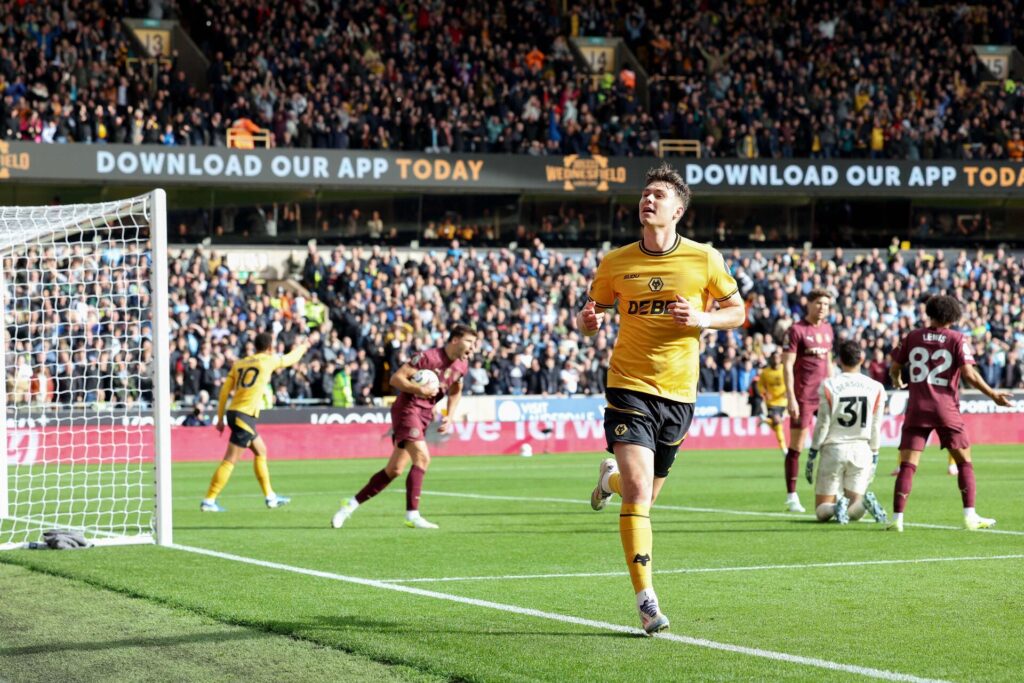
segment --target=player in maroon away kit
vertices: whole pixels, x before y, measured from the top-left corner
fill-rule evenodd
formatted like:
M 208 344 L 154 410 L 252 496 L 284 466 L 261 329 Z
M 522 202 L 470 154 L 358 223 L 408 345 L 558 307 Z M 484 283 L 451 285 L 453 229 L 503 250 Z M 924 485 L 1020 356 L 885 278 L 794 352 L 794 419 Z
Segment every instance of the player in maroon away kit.
M 890 375 L 897 390 L 906 387 L 901 372 L 907 366 L 909 378 L 909 394 L 900 445 L 900 465 L 894 492 L 894 520 L 888 529 L 903 532 L 903 514 L 920 457 L 932 430 L 937 432 L 941 448 L 947 449 L 958 465 L 958 482 L 964 508 L 964 527 L 970 530 L 988 528 L 995 525 L 995 520 L 979 516 L 975 510 L 975 483 L 969 438 L 959 407 L 959 383 L 961 372 L 966 382 L 981 391 L 1000 406 L 1009 406 L 1012 394 L 993 390 L 976 370 L 969 339 L 950 327 L 960 321 L 963 311 L 958 300 L 950 296 L 931 296 L 925 306 L 930 326 L 909 332 L 894 352 Z
M 784 462 L 784 469 L 787 491 L 786 508 L 791 512 L 804 512 L 796 490 L 799 473 L 799 457 L 807 436 L 813 425 L 813 418 L 819 406 L 819 389 L 822 382 L 831 374 L 833 331 L 830 324 L 825 321 L 831 305 L 831 296 L 826 290 L 816 289 L 807 294 L 807 306 L 804 318 L 791 326 L 788 333 L 788 343 L 783 357 L 790 419 L 790 439 Z
M 387 487 L 395 477 L 400 476 L 411 459 L 412 466 L 406 479 L 406 527 L 422 529 L 434 529 L 439 528 L 419 515 L 419 500 L 424 476 L 431 460 L 425 439 L 427 430 L 433 419 L 436 404 L 447 394 L 448 398 L 447 410 L 438 429 L 442 433 L 448 432 L 462 389 L 462 379 L 468 371 L 468 359 L 476 346 L 477 332 L 467 325 L 457 324 L 451 327 L 447 343 L 442 347 L 427 350 L 415 356 L 396 371 L 389 382 L 400 394 L 391 409 L 394 448 L 386 466 L 371 476 L 367 483 L 355 496 L 344 501 L 341 507 L 332 517 L 331 526 L 339 529 L 358 507 Z M 418 370 L 432 370 L 437 376 L 439 384 L 417 384 L 411 380 Z

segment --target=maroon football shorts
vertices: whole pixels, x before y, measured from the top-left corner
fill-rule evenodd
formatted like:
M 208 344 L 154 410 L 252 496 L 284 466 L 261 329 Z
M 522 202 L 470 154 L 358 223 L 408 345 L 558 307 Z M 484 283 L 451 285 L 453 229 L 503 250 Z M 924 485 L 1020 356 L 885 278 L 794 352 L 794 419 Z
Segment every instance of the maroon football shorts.
M 970 440 L 964 423 L 932 428 L 911 426 L 905 423 L 902 429 L 901 441 L 899 446 L 899 450 L 924 451 L 930 434 L 934 428 L 939 438 L 940 447 L 944 449 L 965 449 L 971 446 Z
M 393 443 L 401 448 L 406 441 L 424 441 L 426 437 L 426 432 L 433 419 L 433 411 L 417 407 L 406 407 L 399 411 L 392 410 Z
M 802 401 L 798 400 L 799 415 L 798 419 L 791 416 L 790 428 L 810 429 L 813 425 L 813 419 L 818 409 L 820 404 L 818 400 L 812 401 Z

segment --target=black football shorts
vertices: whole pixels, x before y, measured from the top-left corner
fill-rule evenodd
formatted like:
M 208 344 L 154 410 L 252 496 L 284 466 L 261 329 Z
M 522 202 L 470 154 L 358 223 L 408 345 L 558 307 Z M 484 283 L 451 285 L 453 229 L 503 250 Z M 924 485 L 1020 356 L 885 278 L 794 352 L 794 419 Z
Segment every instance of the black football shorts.
M 256 418 L 250 415 L 236 411 L 228 410 L 225 414 L 227 425 L 230 429 L 230 435 L 229 442 L 243 448 L 248 448 L 252 442 L 258 435 L 256 431 Z
M 674 401 L 650 394 L 620 388 L 607 388 L 606 393 L 606 402 L 604 425 L 608 452 L 613 452 L 615 442 L 638 444 L 654 451 L 654 475 L 660 478 L 666 477 L 675 459 L 676 454 L 690 427 L 694 413 L 694 404 Z

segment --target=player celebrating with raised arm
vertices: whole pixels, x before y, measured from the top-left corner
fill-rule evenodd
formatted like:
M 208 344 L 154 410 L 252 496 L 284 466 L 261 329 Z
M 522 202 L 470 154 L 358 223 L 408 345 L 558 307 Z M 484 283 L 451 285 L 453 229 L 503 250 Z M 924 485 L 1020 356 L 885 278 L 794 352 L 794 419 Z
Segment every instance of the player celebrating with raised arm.
M 456 324 L 451 327 L 447 343 L 442 347 L 427 350 L 415 356 L 392 375 L 390 385 L 400 392 L 391 409 L 393 432 L 393 451 L 385 467 L 371 476 L 365 486 L 351 498 L 344 500 L 341 507 L 331 518 L 332 528 L 340 528 L 361 505 L 379 493 L 404 471 L 407 464 L 412 460 L 412 466 L 406 479 L 406 526 L 419 529 L 435 529 L 439 526 L 420 516 L 419 505 L 423 479 L 431 461 L 426 439 L 427 430 L 433 420 L 436 405 L 444 396 L 448 396 L 447 407 L 439 426 L 440 433 L 448 432 L 461 396 L 463 377 L 468 373 L 468 360 L 476 346 L 477 332 L 466 324 Z M 437 375 L 438 384 L 417 384 L 412 380 L 418 370 L 431 370 Z
M 668 628 L 669 620 L 660 610 L 652 584 L 652 530 L 649 509 L 659 493 L 692 420 L 698 380 L 699 336 L 704 329 L 733 329 L 744 321 L 744 304 L 718 250 L 677 236 L 675 227 L 687 209 L 691 192 L 679 174 L 666 163 L 648 172 L 639 205 L 642 240 L 612 251 L 604 257 L 590 286 L 589 299 L 577 317 L 578 328 L 587 336 L 595 335 L 605 319 L 605 311 L 618 303 L 621 322 L 613 351 L 606 392 L 605 429 L 608 450 L 616 456 L 601 463 L 599 482 L 590 499 L 594 509 L 602 509 L 613 491 L 622 497 L 619 521 L 621 539 L 644 631 L 651 634 Z M 713 299 L 720 304 L 721 310 L 706 311 Z
M 788 342 L 784 356 L 785 379 L 790 419 L 790 438 L 784 461 L 784 473 L 787 490 L 786 508 L 791 512 L 805 512 L 796 490 L 799 473 L 799 457 L 818 406 L 820 385 L 830 374 L 832 363 L 831 352 L 833 341 L 833 332 L 830 324 L 825 322 L 831 303 L 831 296 L 825 290 L 813 290 L 807 296 L 807 308 L 803 318 L 792 325 L 788 332 Z
M 842 374 L 823 381 L 819 393 L 820 403 L 806 468 L 807 483 L 812 483 L 814 463 L 821 448 L 821 459 L 815 486 L 815 510 L 818 521 L 825 522 L 834 517 L 841 524 L 861 519 L 867 510 L 877 522 L 884 524 L 887 520 L 886 514 L 874 495 L 866 489 L 874 476 L 880 442 L 880 426 L 885 407 L 885 393 L 883 385 L 859 372 L 865 355 L 855 341 L 845 341 L 839 346 L 838 355 Z
M 785 455 L 787 450 L 783 425 L 787 404 L 787 393 L 785 375 L 781 360 L 782 356 L 781 351 L 775 351 L 770 357 L 768 367 L 763 368 L 758 378 L 756 390 L 761 394 L 766 407 L 767 417 L 763 420 L 772 427 L 781 451 Z
M 889 529 L 903 532 L 903 515 L 919 460 L 932 430 L 937 432 L 941 448 L 946 448 L 958 466 L 958 483 L 962 498 L 965 529 L 973 530 L 993 527 L 996 520 L 979 516 L 975 509 L 975 480 L 972 463 L 970 442 L 959 406 L 959 381 L 962 372 L 964 380 L 1001 406 L 1009 406 L 1012 393 L 993 390 L 976 370 L 969 339 L 951 327 L 960 321 L 962 314 L 960 302 L 951 296 L 938 295 L 928 298 L 925 311 L 929 321 L 929 326 L 909 332 L 894 352 L 890 376 L 896 389 L 907 387 L 901 375 L 904 367 L 909 369 L 909 394 L 900 445 L 900 466 L 894 493 L 894 520 Z
M 267 461 L 267 446 L 256 430 L 256 421 L 259 415 L 264 389 L 276 370 L 292 366 L 301 360 L 309 348 L 309 342 L 298 343 L 287 355 L 280 356 L 272 352 L 273 336 L 265 332 L 257 335 L 254 342 L 255 353 L 234 363 L 221 388 L 218 406 L 216 426 L 218 433 L 223 433 L 225 425 L 225 409 L 231 397 L 230 407 L 226 413 L 230 436 L 225 456 L 213 475 L 206 497 L 202 500 L 200 509 L 205 512 L 221 512 L 226 511 L 215 500 L 229 481 L 238 457 L 248 448 L 252 451 L 254 472 L 264 494 L 267 508 L 278 508 L 290 502 L 290 498 L 276 495 L 271 485 Z

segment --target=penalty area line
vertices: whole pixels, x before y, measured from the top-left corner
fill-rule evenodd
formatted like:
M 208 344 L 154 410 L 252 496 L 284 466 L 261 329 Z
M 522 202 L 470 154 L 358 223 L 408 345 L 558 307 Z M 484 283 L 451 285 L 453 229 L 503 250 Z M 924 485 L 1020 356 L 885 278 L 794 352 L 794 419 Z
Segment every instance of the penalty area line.
M 185 552 L 318 578 L 331 580 L 499 611 L 636 636 L 644 635 L 639 628 L 490 601 L 450 594 L 376 580 L 350 576 L 246 557 L 203 548 L 173 544 L 168 547 Z M 883 680 L 916 683 L 946 683 L 938 679 L 930 679 L 897 672 L 841 663 L 822 659 L 757 648 L 741 646 L 671 633 L 661 632 L 655 638 L 691 646 L 823 669 L 848 673 Z
M 869 566 L 950 562 L 970 562 L 975 561 L 1024 559 L 1024 554 L 1012 554 L 1010 555 L 950 557 L 905 559 L 852 561 L 819 563 L 713 567 L 680 568 L 654 571 L 654 575 L 687 574 L 778 570 Z M 380 579 L 385 583 L 399 584 L 445 582 L 495 581 L 540 579 L 589 578 L 628 576 L 628 571 L 534 574 L 496 576 L 428 577 L 397 579 Z
M 712 508 L 655 504 L 652 509 L 699 513 L 726 514 L 731 515 L 774 518 L 795 520 L 800 519 L 816 519 L 813 514 L 800 514 L 781 512 Z M 424 491 L 421 496 L 436 496 L 501 501 L 576 504 L 590 505 L 589 499 L 571 499 L 548 497 L 510 496 L 452 492 Z M 963 528 L 958 526 L 908 522 L 903 526 L 945 530 L 963 531 Z M 995 529 L 977 529 L 974 533 L 1001 534 L 1005 535 L 1024 536 L 1024 531 Z

